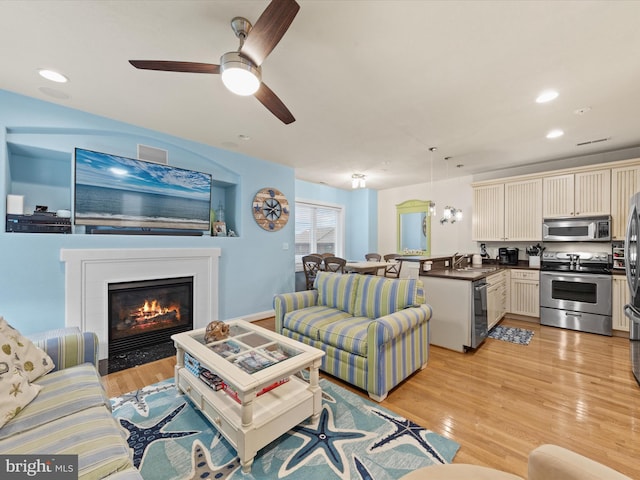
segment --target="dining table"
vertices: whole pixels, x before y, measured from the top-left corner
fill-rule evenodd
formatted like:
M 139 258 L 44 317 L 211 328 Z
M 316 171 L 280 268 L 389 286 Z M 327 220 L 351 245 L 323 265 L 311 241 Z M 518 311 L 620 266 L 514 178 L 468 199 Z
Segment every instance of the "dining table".
M 344 271 L 365 274 L 377 274 L 379 270 L 386 268 L 388 265 L 388 263 L 383 261 L 350 261 L 345 264 Z

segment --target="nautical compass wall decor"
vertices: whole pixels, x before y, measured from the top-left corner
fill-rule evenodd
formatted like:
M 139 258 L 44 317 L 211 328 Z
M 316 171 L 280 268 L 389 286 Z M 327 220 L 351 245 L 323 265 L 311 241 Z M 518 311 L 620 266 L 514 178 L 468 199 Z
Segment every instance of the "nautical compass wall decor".
M 278 190 L 274 188 L 262 188 L 255 196 L 252 209 L 254 218 L 259 226 L 268 231 L 276 231 L 281 229 L 288 221 L 290 211 L 288 202 L 285 196 Z

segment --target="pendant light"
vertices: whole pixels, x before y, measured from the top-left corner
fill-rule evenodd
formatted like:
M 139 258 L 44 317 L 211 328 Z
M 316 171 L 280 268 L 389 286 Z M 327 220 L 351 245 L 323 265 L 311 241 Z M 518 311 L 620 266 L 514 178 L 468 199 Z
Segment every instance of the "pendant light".
M 430 189 L 429 196 L 432 197 L 433 195 L 433 152 L 437 151 L 437 147 L 429 147 L 430 157 Z M 436 216 L 436 203 L 430 199 L 428 202 L 428 216 Z
M 452 206 L 446 206 L 443 211 L 443 216 L 440 220 L 440 222 L 443 226 L 446 223 L 454 223 L 458 221 L 462 220 L 462 210 L 456 208 Z M 452 157 L 445 157 L 444 159 L 447 163 L 447 182 L 449 179 L 449 164 L 448 160 Z

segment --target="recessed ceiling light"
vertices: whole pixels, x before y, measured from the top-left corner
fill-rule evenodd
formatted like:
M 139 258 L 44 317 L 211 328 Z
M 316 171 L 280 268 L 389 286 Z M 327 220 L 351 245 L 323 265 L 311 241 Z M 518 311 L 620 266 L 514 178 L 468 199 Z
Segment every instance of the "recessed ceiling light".
M 45 69 L 41 69 L 37 71 L 42 77 L 55 82 L 60 83 L 64 83 L 68 82 L 68 78 L 58 72 L 51 70 Z
M 558 97 L 559 93 L 557 91 L 553 90 L 546 90 L 542 92 L 541 92 L 536 99 L 536 103 L 546 103 L 553 100 Z
M 560 137 L 564 135 L 564 133 L 562 130 L 558 129 L 554 129 L 554 130 L 549 131 L 546 136 L 546 138 L 550 139 L 554 139 Z

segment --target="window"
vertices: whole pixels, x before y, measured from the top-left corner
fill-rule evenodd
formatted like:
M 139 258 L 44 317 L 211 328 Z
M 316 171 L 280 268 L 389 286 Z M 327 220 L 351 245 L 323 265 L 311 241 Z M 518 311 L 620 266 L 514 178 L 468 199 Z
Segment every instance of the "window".
M 295 207 L 295 255 L 297 264 L 301 264 L 301 257 L 312 253 L 331 253 L 337 256 L 343 256 L 344 247 L 343 236 L 342 208 L 323 204 L 315 204 L 304 202 L 296 202 Z

